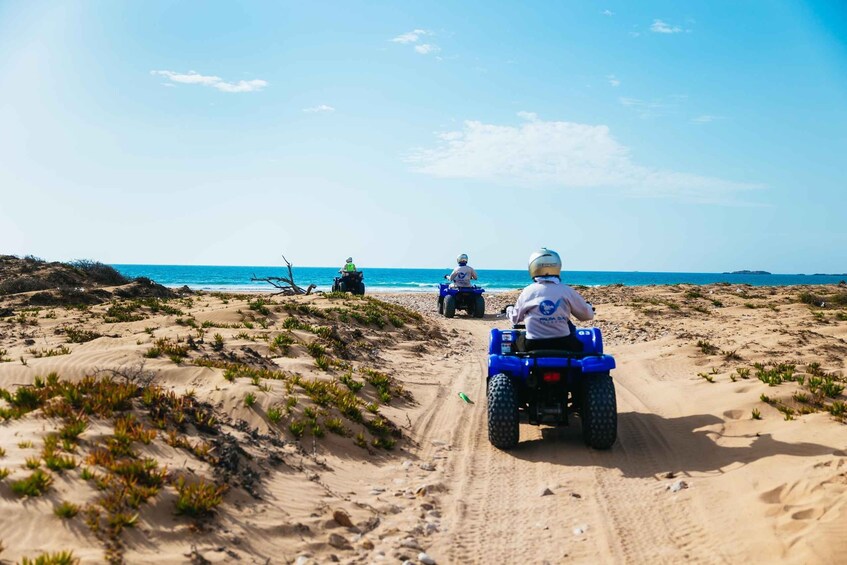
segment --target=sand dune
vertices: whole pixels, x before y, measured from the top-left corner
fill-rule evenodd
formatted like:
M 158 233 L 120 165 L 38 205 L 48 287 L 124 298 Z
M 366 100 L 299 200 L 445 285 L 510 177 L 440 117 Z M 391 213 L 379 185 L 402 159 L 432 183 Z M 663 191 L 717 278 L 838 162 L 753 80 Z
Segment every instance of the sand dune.
M 47 468 L 45 439 L 63 427 L 68 417 L 45 415 L 43 406 L 0 422 L 0 468 L 10 472 L 0 483 L 0 559 L 13 562 L 45 552 L 71 551 L 82 562 L 220 562 L 325 563 L 418 562 L 422 551 L 438 563 L 679 563 L 739 563 L 743 562 L 840 563 L 847 561 L 847 432 L 838 409 L 844 391 L 829 398 L 808 390 L 815 378 L 843 384 L 847 346 L 846 309 L 812 300 L 844 292 L 843 288 L 682 287 L 609 287 L 583 290 L 596 306 L 607 349 L 618 361 L 615 377 L 619 416 L 619 440 L 610 451 L 591 451 L 581 443 L 579 422 L 560 428 L 521 426 L 521 445 L 507 453 L 490 447 L 487 440 L 485 386 L 488 329 L 505 326 L 503 319 L 440 318 L 429 295 L 384 295 L 378 300 L 317 296 L 281 298 L 200 294 L 141 304 L 122 320 L 107 320 L 110 302 L 79 309 L 54 307 L 27 310 L 16 297 L 1 304 L 14 312 L 0 320 L 0 385 L 11 394 L 0 406 L 7 411 L 20 404 L 16 390 L 39 384 L 53 371 L 62 381 L 79 382 L 84 376 L 147 377 L 187 408 L 188 422 L 180 427 L 175 410 L 160 412 L 138 392 L 128 411 L 157 436 L 148 443 L 133 439 L 127 459 L 153 459 L 166 476 L 154 495 L 136 507 L 122 503 L 133 522 L 114 534 L 103 494 L 113 492 L 82 472 L 111 475 L 91 457 L 99 446 L 114 445 L 120 410 L 111 416 L 91 415 L 77 442 L 56 448 L 78 466 L 61 472 Z M 208 514 L 177 513 L 179 477 L 227 489 Z M 11 485 L 32 475 L 26 459 L 35 460 L 54 481 L 41 496 L 18 497 Z M 76 517 L 61 519 L 53 511 L 63 500 L 80 506 Z M 487 312 L 498 312 L 514 295 L 490 295 Z M 774 370 L 773 387 L 756 377 L 758 372 Z M 329 431 L 334 422 L 347 431 L 343 436 Z M 462 402 L 461 391 L 475 403 Z M 207 412 L 216 418 L 205 426 Z

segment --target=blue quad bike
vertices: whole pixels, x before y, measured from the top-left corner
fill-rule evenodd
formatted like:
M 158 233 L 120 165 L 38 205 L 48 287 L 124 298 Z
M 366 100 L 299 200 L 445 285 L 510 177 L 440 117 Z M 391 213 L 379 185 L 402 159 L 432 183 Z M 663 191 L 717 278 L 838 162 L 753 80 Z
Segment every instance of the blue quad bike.
M 484 289 L 477 286 L 467 287 L 451 287 L 449 283 L 439 283 L 438 312 L 448 318 L 453 318 L 457 310 L 465 310 L 468 314 L 478 318 L 483 318 L 485 311 L 485 301 L 483 297 Z
M 349 292 L 355 295 L 365 295 L 365 285 L 363 281 L 364 276 L 362 271 L 341 272 L 341 276 L 335 278 L 333 283 L 332 290 L 334 292 Z
M 615 443 L 617 436 L 617 413 L 615 389 L 610 371 L 616 367 L 613 356 L 603 354 L 602 336 L 598 328 L 576 328 L 571 325 L 572 330 L 583 345 L 583 352 L 548 350 L 524 351 L 525 331 L 520 325 L 510 330 L 492 329 L 490 335 L 489 364 L 487 383 L 488 423 L 489 442 L 494 446 L 505 450 L 517 446 L 519 439 L 519 422 L 521 411 L 531 425 L 567 425 L 570 414 L 578 414 L 581 421 L 583 439 L 587 446 L 596 449 L 608 449 Z

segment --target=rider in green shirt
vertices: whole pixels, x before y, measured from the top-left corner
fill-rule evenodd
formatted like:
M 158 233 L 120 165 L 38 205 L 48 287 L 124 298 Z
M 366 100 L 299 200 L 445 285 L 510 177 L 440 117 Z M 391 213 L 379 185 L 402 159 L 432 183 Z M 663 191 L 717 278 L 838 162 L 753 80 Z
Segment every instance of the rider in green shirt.
M 353 261 L 352 257 L 347 257 L 345 265 L 341 269 L 341 273 L 349 273 L 356 272 L 357 269 Z

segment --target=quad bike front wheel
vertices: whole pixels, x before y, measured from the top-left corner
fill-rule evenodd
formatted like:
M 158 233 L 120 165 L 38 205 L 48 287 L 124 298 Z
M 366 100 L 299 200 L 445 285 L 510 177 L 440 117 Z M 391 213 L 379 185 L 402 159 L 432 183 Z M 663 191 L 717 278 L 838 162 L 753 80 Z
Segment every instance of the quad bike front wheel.
M 485 301 L 482 295 L 476 295 L 474 305 L 473 314 L 475 318 L 483 318 L 485 311 Z
M 490 378 L 488 384 L 487 398 L 488 408 L 488 430 L 489 440 L 492 445 L 500 449 L 509 449 L 515 447 L 519 441 L 519 416 L 516 392 L 510 378 L 506 374 L 500 373 Z
M 610 449 L 615 442 L 617 435 L 617 417 L 616 398 L 613 380 L 608 373 L 584 374 L 584 378 L 580 414 L 582 422 L 582 432 L 585 443 L 592 448 L 601 450 Z
M 444 298 L 444 316 L 448 318 L 452 318 L 455 316 L 456 306 L 456 299 L 453 295 L 449 295 Z
M 444 298 L 443 296 L 439 296 L 437 303 L 438 307 L 437 308 L 438 314 L 443 315 L 444 311 Z

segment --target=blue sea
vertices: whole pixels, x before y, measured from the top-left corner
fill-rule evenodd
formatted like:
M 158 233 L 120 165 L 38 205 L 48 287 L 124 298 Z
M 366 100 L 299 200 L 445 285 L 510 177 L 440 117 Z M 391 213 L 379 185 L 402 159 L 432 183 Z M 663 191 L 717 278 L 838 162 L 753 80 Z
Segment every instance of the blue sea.
M 664 285 L 685 283 L 699 285 L 721 282 L 759 286 L 777 286 L 811 284 L 835 284 L 847 279 L 847 275 L 825 275 L 771 274 L 765 275 L 701 273 L 580 271 L 567 271 L 562 278 L 566 284 L 592 286 L 622 284 L 628 286 Z M 231 290 L 270 291 L 274 288 L 264 282 L 251 282 L 251 277 L 287 276 L 287 269 L 282 267 L 217 266 L 141 265 L 115 264 L 115 268 L 128 277 L 148 277 L 165 286 L 176 287 L 186 285 L 194 289 L 227 291 Z M 367 292 L 432 292 L 450 269 L 363 268 Z M 524 288 L 530 281 L 526 270 L 492 270 L 478 269 L 479 285 L 490 291 L 503 291 Z M 294 267 L 295 282 L 302 288 L 314 283 L 319 290 L 330 290 L 338 267 Z

